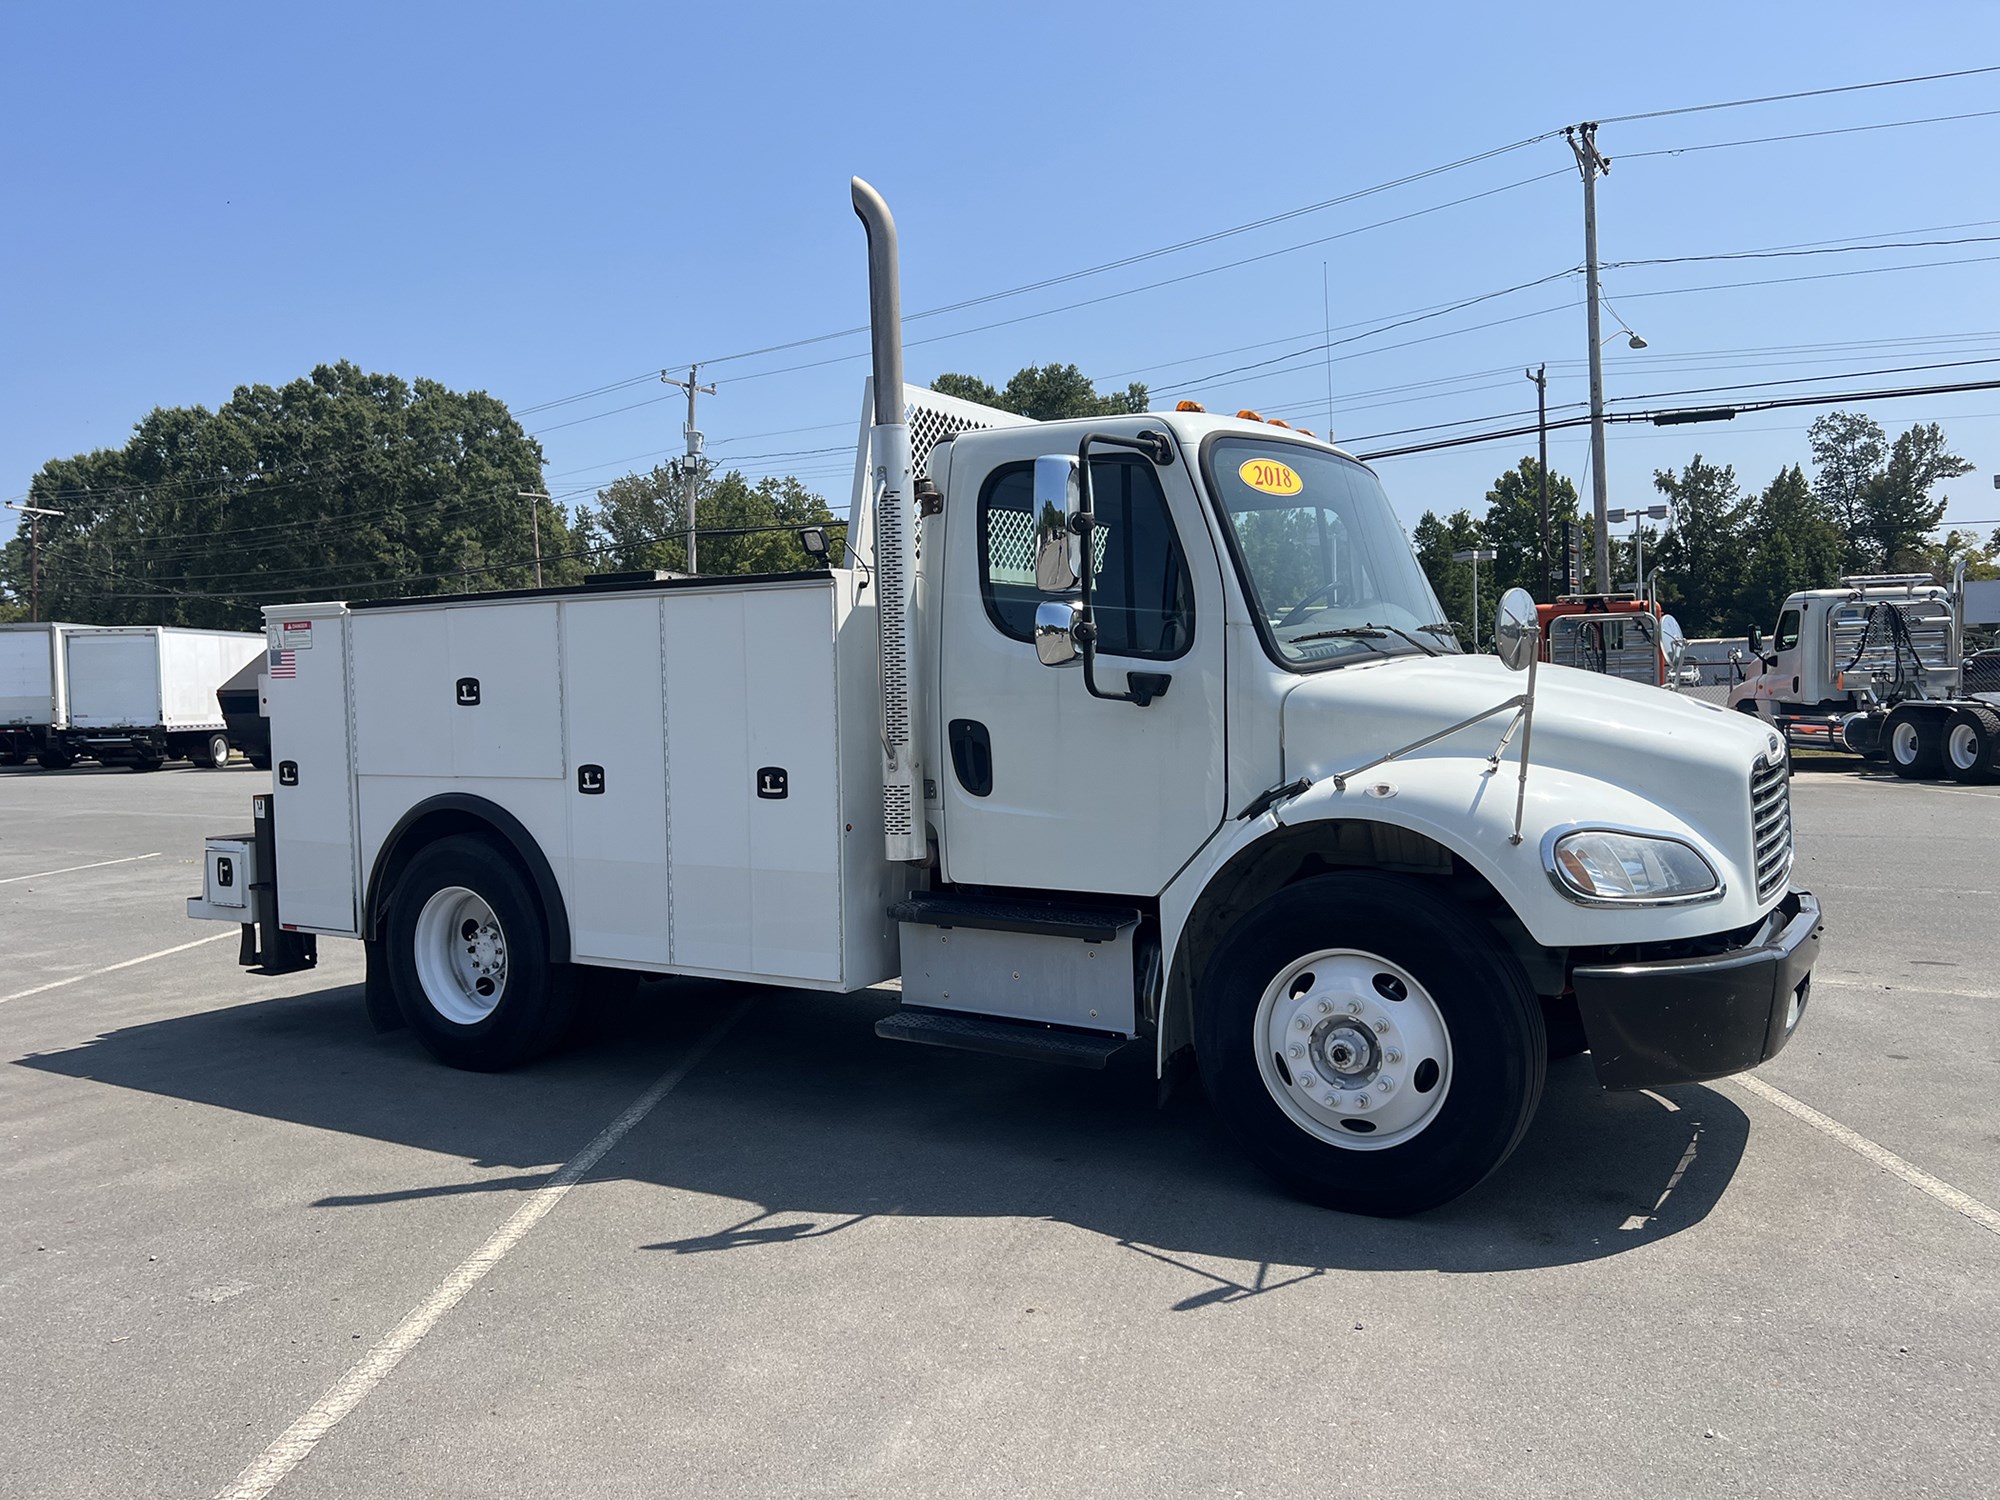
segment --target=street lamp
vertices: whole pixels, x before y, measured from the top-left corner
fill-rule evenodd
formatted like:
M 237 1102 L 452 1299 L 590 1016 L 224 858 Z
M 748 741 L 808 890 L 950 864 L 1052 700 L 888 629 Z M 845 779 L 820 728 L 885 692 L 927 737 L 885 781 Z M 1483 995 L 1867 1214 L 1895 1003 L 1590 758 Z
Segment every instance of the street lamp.
M 1469 562 L 1473 565 L 1472 620 L 1473 651 L 1477 653 L 1479 646 L 1479 605 L 1478 601 L 1479 579 L 1479 563 L 1496 560 L 1497 553 L 1494 549 L 1474 548 L 1454 551 L 1451 558 L 1455 562 Z
M 1622 524 L 1628 517 L 1633 521 L 1635 554 L 1635 592 L 1644 598 L 1646 590 L 1646 578 L 1643 562 L 1643 539 L 1642 520 L 1649 519 L 1664 521 L 1669 520 L 1673 513 L 1671 504 L 1657 504 L 1647 507 L 1609 509 L 1606 513 L 1607 523 Z

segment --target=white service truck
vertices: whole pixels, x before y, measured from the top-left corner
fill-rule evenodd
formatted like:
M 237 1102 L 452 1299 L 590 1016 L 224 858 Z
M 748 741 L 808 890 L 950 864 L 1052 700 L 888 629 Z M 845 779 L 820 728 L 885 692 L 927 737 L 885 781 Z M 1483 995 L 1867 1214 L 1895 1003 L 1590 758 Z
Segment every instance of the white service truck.
M 221 766 L 229 757 L 232 741 L 216 694 L 221 685 L 264 653 L 264 638 L 260 635 L 163 626 L 67 627 L 61 638 L 68 692 L 68 725 L 54 737 L 58 766 L 87 755 L 107 764 L 126 764 L 139 771 L 158 770 L 169 758 L 186 758 L 198 765 Z
M 68 728 L 68 699 L 62 636 L 76 626 L 53 622 L 0 624 L 0 765 L 17 765 L 34 758 L 44 766 L 68 764 L 60 748 L 60 735 Z
M 1961 561 L 1948 588 L 1925 574 L 1856 576 L 1842 579 L 1839 588 L 1795 592 L 1785 600 L 1769 642 L 1754 628 L 1746 644 L 1762 669 L 1731 687 L 1727 705 L 1775 727 L 1791 743 L 1814 748 L 1844 748 L 1870 760 L 1886 760 L 1900 777 L 1982 783 L 2000 778 L 2000 709 L 1967 680 L 1963 649 L 1968 584 Z
M 563 1034 L 583 971 L 717 977 L 843 995 L 900 977 L 900 1006 L 875 1026 L 887 1038 L 1090 1066 L 1143 1045 L 1163 1072 L 1191 1053 L 1218 1112 L 1261 1165 L 1317 1202 L 1372 1214 L 1414 1212 L 1459 1195 L 1508 1157 L 1535 1113 L 1550 1053 L 1588 1049 L 1607 1088 L 1708 1079 L 1756 1066 L 1785 1046 L 1805 1009 L 1821 923 L 1814 897 L 1793 887 L 1786 756 L 1774 731 L 1646 687 L 1537 663 L 1534 606 L 1518 591 L 1501 605 L 1501 658 L 1460 651 L 1374 473 L 1330 444 L 1271 423 L 1185 411 L 1038 425 L 902 384 L 893 222 L 878 195 L 857 180 L 853 202 L 868 229 L 874 352 L 845 565 L 779 576 L 683 579 L 267 609 L 275 790 L 255 804 L 254 833 L 209 840 L 206 884 L 189 915 L 244 923 L 243 960 L 270 973 L 310 966 L 322 935 L 366 944 L 368 1010 L 454 1066 L 499 1069 L 536 1056 Z

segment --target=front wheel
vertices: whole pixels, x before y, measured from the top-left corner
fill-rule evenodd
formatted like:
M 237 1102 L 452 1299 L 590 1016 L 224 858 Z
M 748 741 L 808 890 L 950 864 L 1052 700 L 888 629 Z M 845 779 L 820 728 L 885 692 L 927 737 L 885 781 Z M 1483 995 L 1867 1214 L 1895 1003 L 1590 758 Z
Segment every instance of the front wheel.
M 1540 1004 L 1517 959 L 1460 908 L 1411 879 L 1361 872 L 1320 877 L 1286 888 L 1240 921 L 1219 946 L 1195 999 L 1196 1054 L 1214 1108 L 1258 1163 L 1294 1191 L 1329 1208 L 1378 1215 L 1403 1215 L 1435 1207 L 1469 1190 L 1503 1162 L 1523 1136 L 1543 1092 L 1548 1046 Z
M 402 1014 L 428 1052 L 451 1067 L 496 1072 L 525 1062 L 549 1050 L 565 1031 L 575 1009 L 570 970 L 550 962 L 540 904 L 513 859 L 496 845 L 474 836 L 453 836 L 427 846 L 412 859 L 390 901 L 387 942 L 390 985 Z

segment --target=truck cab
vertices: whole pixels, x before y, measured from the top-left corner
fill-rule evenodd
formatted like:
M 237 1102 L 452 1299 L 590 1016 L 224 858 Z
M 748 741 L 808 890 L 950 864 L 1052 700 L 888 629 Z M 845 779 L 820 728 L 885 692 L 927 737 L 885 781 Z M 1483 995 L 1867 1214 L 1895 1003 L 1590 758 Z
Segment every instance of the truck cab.
M 561 1038 L 580 973 L 687 974 L 842 994 L 899 979 L 899 1004 L 874 1025 L 885 1039 L 1094 1067 L 1135 1048 L 1166 1078 L 1191 1058 L 1220 1117 L 1257 1163 L 1304 1197 L 1350 1211 L 1397 1215 L 1447 1202 L 1500 1165 L 1533 1120 L 1549 1058 L 1588 1049 L 1600 1084 L 1626 1089 L 1718 1077 L 1775 1056 L 1802 1021 L 1821 927 L 1818 902 L 1795 887 L 1785 747 L 1772 729 L 1634 683 L 1541 661 L 1534 603 L 1517 589 L 1500 603 L 1493 656 L 1462 651 L 1372 470 L 1335 446 L 1273 422 L 1187 410 L 1038 425 L 902 383 L 893 221 L 858 180 L 854 203 L 869 231 L 875 348 L 842 565 L 783 576 L 644 580 L 487 595 L 277 606 L 268 611 L 274 795 L 259 802 L 254 833 L 211 842 L 211 883 L 189 914 L 245 923 L 244 960 L 271 972 L 309 965 L 323 935 L 367 943 L 369 1012 L 459 1067 L 529 1062 Z

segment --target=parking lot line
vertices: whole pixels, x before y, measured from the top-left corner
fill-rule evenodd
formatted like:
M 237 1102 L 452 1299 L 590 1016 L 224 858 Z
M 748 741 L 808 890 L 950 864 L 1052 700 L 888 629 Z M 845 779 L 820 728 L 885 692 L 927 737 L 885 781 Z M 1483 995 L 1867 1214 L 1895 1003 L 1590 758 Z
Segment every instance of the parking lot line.
M 548 1214 L 586 1173 L 692 1071 L 753 1003 L 746 1000 L 731 1008 L 699 1041 L 581 1151 L 562 1166 L 482 1246 L 460 1264 L 385 1337 L 351 1368 L 228 1486 L 218 1493 L 217 1500 L 262 1500 L 335 1428 L 533 1227 Z
M 71 976 L 0 997 L 0 1004 L 4 1004 L 182 952 L 228 938 L 238 938 L 240 933 L 235 929 L 226 931 L 93 970 Z
M 1732 1078 L 1730 1082 L 1790 1114 L 1995 1234 L 2000 1234 L 2000 1212 L 1965 1193 L 1754 1075 L 1744 1074 Z
M 26 875 L 0 878 L 0 884 L 15 883 L 145 860 L 159 857 L 159 851 L 150 853 L 96 862 Z

